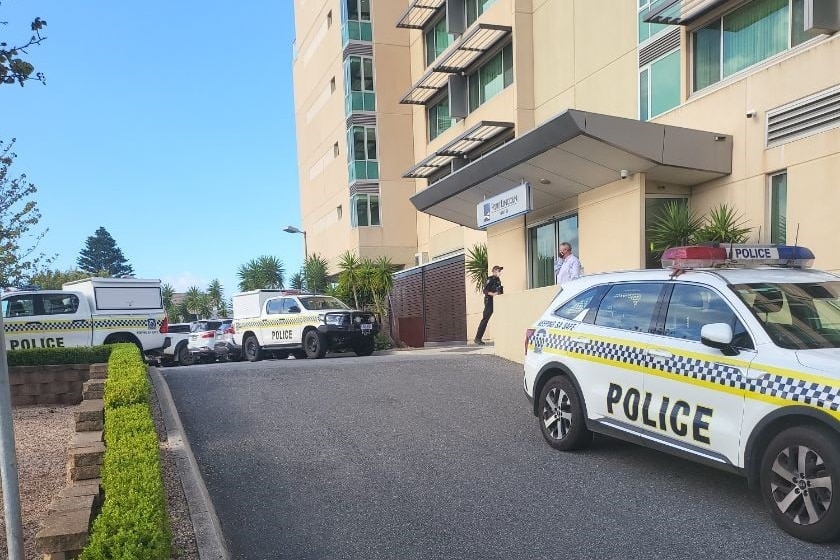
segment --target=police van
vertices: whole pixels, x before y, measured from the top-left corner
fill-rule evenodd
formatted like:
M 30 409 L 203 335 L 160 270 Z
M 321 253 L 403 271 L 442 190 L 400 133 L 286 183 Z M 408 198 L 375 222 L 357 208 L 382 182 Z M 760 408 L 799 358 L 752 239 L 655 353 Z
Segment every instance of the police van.
M 840 539 L 840 276 L 812 269 L 814 255 L 804 247 L 731 245 L 671 248 L 662 256 L 663 269 L 590 275 L 565 284 L 536 324 L 527 331 L 523 386 L 546 442 L 562 452 L 586 447 L 596 432 L 637 443 L 746 476 L 752 488 L 759 490 L 775 522 L 788 533 L 806 541 L 823 542 Z
M 2 294 L 3 327 L 7 350 L 38 348 L 89 346 L 122 342 L 134 343 L 146 353 L 152 355 L 159 354 L 167 344 L 167 318 L 163 305 L 160 281 L 128 278 L 90 278 L 64 284 L 61 290 L 26 290 L 8 291 Z

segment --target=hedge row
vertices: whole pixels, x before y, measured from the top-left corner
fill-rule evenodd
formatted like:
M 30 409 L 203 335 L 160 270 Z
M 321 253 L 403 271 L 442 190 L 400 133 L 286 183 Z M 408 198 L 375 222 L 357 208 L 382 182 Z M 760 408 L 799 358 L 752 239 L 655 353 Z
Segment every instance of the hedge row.
M 20 366 L 83 364 L 105 363 L 109 361 L 109 355 L 111 354 L 112 346 L 101 345 L 92 347 L 43 348 L 39 348 L 19 350 L 11 350 L 7 352 L 7 362 L 9 367 Z
M 105 435 L 106 449 L 102 473 L 102 482 L 105 498 L 101 513 L 94 520 L 90 542 L 80 557 L 84 560 L 122 559 L 127 560 L 163 560 L 171 557 L 171 537 L 166 510 L 158 441 L 149 405 L 150 386 L 139 350 L 132 344 L 114 345 L 109 362 L 108 380 L 105 387 Z

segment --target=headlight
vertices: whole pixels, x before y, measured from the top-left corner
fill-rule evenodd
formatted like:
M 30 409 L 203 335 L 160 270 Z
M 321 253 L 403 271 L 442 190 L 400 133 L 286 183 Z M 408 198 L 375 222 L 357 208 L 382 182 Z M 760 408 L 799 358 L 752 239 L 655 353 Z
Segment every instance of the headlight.
M 325 317 L 325 323 L 328 325 L 340 325 L 344 324 L 345 317 L 343 315 L 335 314 L 327 314 Z

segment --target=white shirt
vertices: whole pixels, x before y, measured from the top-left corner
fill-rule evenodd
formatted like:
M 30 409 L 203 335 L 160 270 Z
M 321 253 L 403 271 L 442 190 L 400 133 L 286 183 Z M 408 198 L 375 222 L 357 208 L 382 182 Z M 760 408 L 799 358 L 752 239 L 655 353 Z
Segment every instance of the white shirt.
M 570 254 L 563 258 L 558 257 L 555 260 L 554 268 L 556 285 L 561 285 L 566 282 L 581 277 L 581 265 L 579 260 L 574 254 Z

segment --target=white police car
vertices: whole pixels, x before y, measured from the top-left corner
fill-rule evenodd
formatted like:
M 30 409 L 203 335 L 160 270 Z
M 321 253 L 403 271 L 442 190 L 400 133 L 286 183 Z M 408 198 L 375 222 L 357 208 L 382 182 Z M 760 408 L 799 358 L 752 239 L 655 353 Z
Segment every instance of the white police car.
M 814 254 L 799 246 L 730 246 L 670 248 L 663 256 L 664 269 L 592 275 L 567 283 L 532 329 L 527 330 L 524 386 L 546 441 L 557 450 L 573 450 L 586 446 L 596 431 L 745 475 L 751 487 L 759 489 L 776 523 L 791 535 L 814 543 L 840 539 L 840 277 L 811 269 Z

